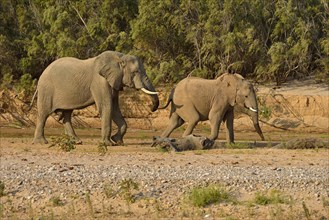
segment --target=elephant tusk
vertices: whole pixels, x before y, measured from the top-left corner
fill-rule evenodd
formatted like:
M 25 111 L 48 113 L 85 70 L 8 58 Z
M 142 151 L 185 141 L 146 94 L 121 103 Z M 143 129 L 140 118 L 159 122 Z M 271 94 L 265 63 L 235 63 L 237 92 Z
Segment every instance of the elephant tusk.
M 141 92 L 142 91 L 147 94 L 152 95 L 156 95 L 159 93 L 157 92 L 153 92 L 148 90 L 144 88 L 141 88 Z
M 257 110 L 251 107 L 249 107 L 249 111 L 250 110 L 254 112 L 259 112 Z

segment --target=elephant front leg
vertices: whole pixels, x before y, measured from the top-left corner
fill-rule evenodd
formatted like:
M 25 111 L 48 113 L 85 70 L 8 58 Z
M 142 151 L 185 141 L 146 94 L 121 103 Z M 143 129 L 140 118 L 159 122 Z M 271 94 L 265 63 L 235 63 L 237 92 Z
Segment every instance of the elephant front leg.
M 218 138 L 220 125 L 223 119 L 223 116 L 217 113 L 213 114 L 212 113 L 209 117 L 210 124 L 211 128 L 211 135 L 209 137 L 210 140 L 216 140 Z
M 127 124 L 120 110 L 118 98 L 119 92 L 114 90 L 113 93 L 113 107 L 112 118 L 115 124 L 117 125 L 118 129 L 116 134 L 111 137 L 111 141 L 112 140 L 118 145 L 123 145 L 123 136 L 125 135 L 127 128 Z
M 228 111 L 227 112 L 225 115 L 224 120 L 226 120 L 226 138 L 228 143 L 230 144 L 234 144 L 234 128 L 233 126 L 234 122 L 233 124 L 234 116 L 234 111 L 232 110 Z
M 123 136 L 125 135 L 127 128 L 127 124 L 122 115 L 120 111 L 119 113 L 115 112 L 117 113 L 113 114 L 113 120 L 116 125 L 117 125 L 118 129 L 115 135 L 114 135 L 110 138 L 118 145 L 122 145 L 124 144 L 123 140 Z
M 101 117 L 101 122 L 102 126 L 101 130 L 102 136 L 102 140 L 104 144 L 108 146 L 112 146 L 113 144 L 110 139 L 111 134 L 112 114 L 112 109 L 111 104 L 110 106 L 104 107 L 102 109 L 100 113 Z
M 92 88 L 92 95 L 95 101 L 96 106 L 98 110 L 101 120 L 101 128 L 102 144 L 104 144 L 108 146 L 112 146 L 113 144 L 110 139 L 111 134 L 112 112 L 113 107 L 112 102 L 113 104 L 112 95 L 112 90 L 107 83 L 108 82 L 102 82 L 94 88 Z

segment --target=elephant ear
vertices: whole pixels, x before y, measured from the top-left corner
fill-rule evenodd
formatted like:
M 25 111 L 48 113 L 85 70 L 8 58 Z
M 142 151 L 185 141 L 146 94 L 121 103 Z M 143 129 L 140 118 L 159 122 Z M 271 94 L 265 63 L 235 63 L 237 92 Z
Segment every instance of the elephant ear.
M 122 61 L 116 52 L 112 52 L 108 51 L 101 54 L 97 57 L 96 56 L 95 64 L 96 72 L 100 75 L 104 77 L 113 89 L 117 90 L 121 90 L 122 88 L 123 72 L 124 61 Z
M 233 74 L 226 74 L 228 75 L 224 75 L 220 80 L 222 84 L 225 89 L 227 96 L 229 105 L 232 106 L 233 106 L 236 104 L 237 88 L 237 81 Z
M 248 96 L 250 92 L 250 88 L 252 87 L 250 83 L 243 77 L 239 74 L 234 74 L 236 78 L 237 86 L 236 103 L 241 104 L 243 104 L 246 98 L 246 96 Z

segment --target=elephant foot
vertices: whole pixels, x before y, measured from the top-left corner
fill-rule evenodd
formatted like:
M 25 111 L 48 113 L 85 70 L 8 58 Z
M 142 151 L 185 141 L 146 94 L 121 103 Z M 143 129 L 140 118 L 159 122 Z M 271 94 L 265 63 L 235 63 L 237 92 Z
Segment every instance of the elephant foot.
M 106 146 L 114 146 L 115 145 L 111 140 L 105 139 L 107 140 L 103 140 L 103 144 Z
M 34 138 L 32 144 L 48 144 L 48 142 L 44 137 L 40 137 L 38 138 Z
M 119 137 L 115 135 L 111 137 L 111 139 L 115 144 L 117 146 L 123 146 L 124 144 L 123 140 L 121 139 L 123 138 L 119 138 Z

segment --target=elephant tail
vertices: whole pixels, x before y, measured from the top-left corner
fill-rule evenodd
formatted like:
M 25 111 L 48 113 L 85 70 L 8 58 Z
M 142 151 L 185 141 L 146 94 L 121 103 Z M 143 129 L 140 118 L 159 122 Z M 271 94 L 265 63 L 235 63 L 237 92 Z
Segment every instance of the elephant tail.
M 32 108 L 35 97 L 36 98 L 38 90 L 36 88 L 36 91 L 35 91 L 30 104 L 29 107 L 28 111 L 30 111 Z
M 166 105 L 162 107 L 157 108 L 159 109 L 163 109 L 167 108 L 170 103 L 172 102 L 175 89 L 172 89 L 168 99 Z

